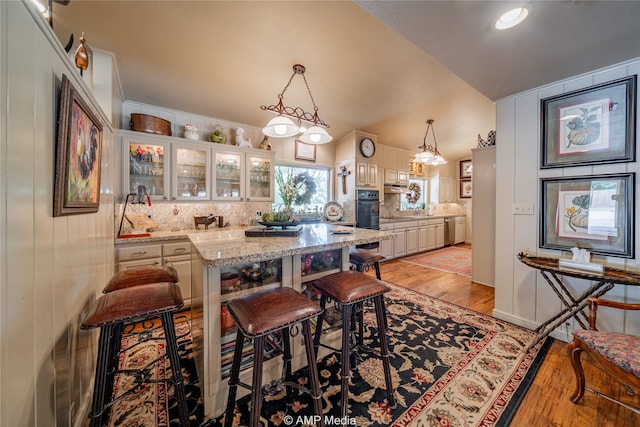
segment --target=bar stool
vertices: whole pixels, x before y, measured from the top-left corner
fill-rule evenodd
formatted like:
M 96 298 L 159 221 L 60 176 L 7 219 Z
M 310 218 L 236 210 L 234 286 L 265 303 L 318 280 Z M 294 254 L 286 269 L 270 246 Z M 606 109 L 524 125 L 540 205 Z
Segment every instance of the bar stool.
M 173 314 L 184 305 L 178 284 L 170 283 L 153 283 L 112 291 L 102 296 L 95 301 L 81 325 L 82 329 L 100 328 L 100 332 L 91 415 L 91 427 L 102 427 L 107 420 L 112 404 L 125 395 L 136 392 L 148 377 L 148 370 L 157 360 L 152 361 L 145 366 L 134 370 L 118 371 L 118 361 L 124 327 L 153 318 L 160 318 L 164 329 L 164 338 L 171 367 L 172 377 L 153 381 L 165 381 L 174 385 L 181 427 L 189 427 L 189 422 L 187 402 L 180 366 L 173 318 Z M 133 387 L 116 397 L 112 396 L 114 380 L 117 373 L 133 376 Z M 139 342 L 149 339 L 150 334 L 147 329 L 140 334 Z
M 377 279 L 381 281 L 381 278 L 379 262 L 387 258 L 383 256 L 375 253 L 369 250 L 358 248 L 350 247 L 349 258 L 351 264 L 355 265 L 357 271 L 364 272 L 367 267 L 373 266 L 375 270 Z
M 152 283 L 157 283 L 166 282 L 177 283 L 179 280 L 178 274 L 174 267 L 169 264 L 164 266 L 144 266 L 136 267 L 124 270 L 117 273 L 112 277 L 103 290 L 103 293 L 106 293 L 121 289 Z
M 318 318 L 314 341 L 314 347 L 317 355 L 320 346 L 322 346 L 341 353 L 341 370 L 342 374 L 341 393 L 341 417 L 348 417 L 348 388 L 351 371 L 350 363 L 352 351 L 356 348 L 352 348 L 350 337 L 352 329 L 352 317 L 355 305 L 356 310 L 362 310 L 363 303 L 373 300 L 375 308 L 380 345 L 380 353 L 382 358 L 388 404 L 391 408 L 396 405 L 392 383 L 388 349 L 386 337 L 386 328 L 383 296 L 389 289 L 384 283 L 361 272 L 355 271 L 344 271 L 325 276 L 313 282 L 313 286 L 321 292 L 320 307 L 323 311 Z M 335 301 L 342 309 L 342 333 L 341 350 L 320 343 L 324 314 L 324 309 L 329 298 Z M 363 340 L 361 329 L 357 347 L 361 347 Z
M 225 415 L 225 427 L 231 427 L 233 418 L 237 388 L 241 386 L 251 391 L 251 409 L 249 427 L 258 427 L 263 395 L 262 376 L 265 342 L 268 335 L 282 330 L 283 370 L 283 377 L 268 385 L 269 389 L 281 390 L 282 386 L 292 386 L 312 396 L 315 415 L 320 416 L 320 425 L 324 427 L 321 396 L 316 360 L 310 328 L 310 319 L 321 312 L 320 307 L 303 295 L 290 288 L 278 288 L 278 289 L 255 293 L 230 301 L 227 307 L 237 325 L 238 329 L 229 381 L 229 392 Z M 291 366 L 290 327 L 301 322 L 308 364 L 310 389 L 292 381 Z M 238 381 L 245 337 L 253 340 L 254 351 L 252 384 L 248 385 Z

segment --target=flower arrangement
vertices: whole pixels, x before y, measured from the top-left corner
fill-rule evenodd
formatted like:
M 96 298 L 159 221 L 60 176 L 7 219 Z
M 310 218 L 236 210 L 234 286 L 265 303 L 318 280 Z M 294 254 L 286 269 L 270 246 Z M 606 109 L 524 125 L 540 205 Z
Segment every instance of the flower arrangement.
M 277 169 L 275 173 L 275 177 L 279 192 L 285 206 L 298 205 L 302 205 L 310 203 L 311 199 L 316 191 L 316 184 L 314 178 L 306 173 L 301 173 L 297 175 L 284 174 L 281 170 Z

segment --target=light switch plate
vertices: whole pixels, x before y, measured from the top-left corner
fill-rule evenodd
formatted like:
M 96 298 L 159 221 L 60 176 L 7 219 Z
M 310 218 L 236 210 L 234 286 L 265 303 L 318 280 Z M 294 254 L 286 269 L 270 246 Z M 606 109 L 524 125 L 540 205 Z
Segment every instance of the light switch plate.
M 517 202 L 513 204 L 513 214 L 516 215 L 533 215 L 534 213 L 534 208 L 533 203 L 529 202 Z

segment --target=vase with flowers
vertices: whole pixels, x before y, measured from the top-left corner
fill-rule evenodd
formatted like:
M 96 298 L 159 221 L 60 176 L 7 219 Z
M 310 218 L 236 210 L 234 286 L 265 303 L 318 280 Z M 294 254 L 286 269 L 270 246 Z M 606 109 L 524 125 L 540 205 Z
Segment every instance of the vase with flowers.
M 277 169 L 275 173 L 276 183 L 278 187 L 278 191 L 283 203 L 283 211 L 289 215 L 289 218 L 292 218 L 294 205 L 304 205 L 310 203 L 312 198 L 316 191 L 316 184 L 314 178 L 305 172 L 295 175 Z

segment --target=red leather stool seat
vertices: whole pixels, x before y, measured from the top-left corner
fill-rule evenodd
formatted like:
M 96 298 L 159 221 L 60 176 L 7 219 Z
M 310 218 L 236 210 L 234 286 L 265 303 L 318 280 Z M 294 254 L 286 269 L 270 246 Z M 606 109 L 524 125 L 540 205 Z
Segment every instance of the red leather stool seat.
M 177 283 L 179 280 L 178 274 L 174 267 L 169 264 L 164 266 L 143 266 L 127 269 L 116 273 L 110 280 L 104 288 L 103 293 L 107 293 L 116 290 L 137 286 L 145 284 L 167 282 Z

